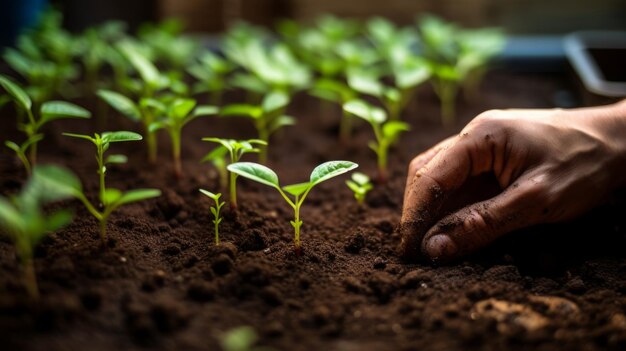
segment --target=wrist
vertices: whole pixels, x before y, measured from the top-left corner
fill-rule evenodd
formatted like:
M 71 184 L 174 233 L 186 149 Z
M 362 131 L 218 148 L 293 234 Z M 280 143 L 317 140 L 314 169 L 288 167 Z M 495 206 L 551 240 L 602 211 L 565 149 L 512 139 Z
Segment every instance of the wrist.
M 600 134 L 606 146 L 611 158 L 609 169 L 606 171 L 611 173 L 615 187 L 622 187 L 626 186 L 626 99 L 617 103 L 610 105 L 594 108 L 594 113 L 590 113 L 590 118 L 593 118 L 593 123 Z

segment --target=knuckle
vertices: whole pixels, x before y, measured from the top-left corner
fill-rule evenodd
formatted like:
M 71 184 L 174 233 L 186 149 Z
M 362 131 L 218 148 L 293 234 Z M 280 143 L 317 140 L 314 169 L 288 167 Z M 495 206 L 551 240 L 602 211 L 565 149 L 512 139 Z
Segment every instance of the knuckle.
M 503 118 L 503 110 L 489 110 L 482 113 L 473 119 L 462 132 L 467 134 L 471 133 L 478 137 L 483 137 L 488 139 L 494 134 L 498 134 L 506 129 L 507 125 Z
M 408 168 L 408 174 L 413 175 L 418 171 L 420 167 L 423 162 L 421 157 L 415 157 L 414 159 L 410 161 Z

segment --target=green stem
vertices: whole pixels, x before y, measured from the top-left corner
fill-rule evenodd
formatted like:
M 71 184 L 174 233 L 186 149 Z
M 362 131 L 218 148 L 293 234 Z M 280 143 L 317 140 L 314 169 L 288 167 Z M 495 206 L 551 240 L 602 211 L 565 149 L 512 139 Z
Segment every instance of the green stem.
M 37 300 L 40 298 L 35 268 L 34 261 L 32 257 L 32 252 L 29 257 L 23 259 L 22 265 L 23 267 L 23 274 L 24 284 L 29 295 L 32 299 Z
M 300 206 L 296 204 L 296 205 L 294 209 L 294 220 L 295 224 L 294 226 L 295 232 L 294 239 L 294 243 L 296 251 L 299 255 L 301 249 L 300 232 L 300 228 L 302 223 L 300 220 Z M 297 196 L 296 198 L 296 202 L 297 204 Z
M 229 184 L 230 188 L 230 205 L 233 210 L 237 210 L 238 205 L 237 204 L 236 184 L 237 174 L 231 172 L 230 175 L 230 180 Z
M 172 144 L 172 149 L 174 166 L 174 170 L 175 174 L 178 179 L 182 178 L 181 150 L 181 131 L 178 129 L 170 129 L 170 133 Z
M 382 184 L 386 182 L 387 180 L 387 151 L 388 153 L 387 147 L 383 144 L 381 143 L 378 149 L 377 155 L 378 177 L 378 182 Z
M 107 231 L 107 219 L 106 217 L 102 217 L 100 220 L 99 224 L 100 228 L 100 235 L 102 247 L 106 247 Z
M 439 94 L 441 102 L 441 112 L 442 124 L 446 127 L 450 127 L 454 125 L 455 119 L 455 102 L 458 88 L 456 83 L 451 81 L 442 81 L 439 87 Z
M 99 192 L 101 204 L 104 206 L 105 202 L 105 194 L 106 190 L 105 185 L 105 167 L 103 155 L 104 151 L 101 142 L 97 146 L 97 161 L 99 169 L 98 168 L 100 190 Z
M 340 123 L 340 141 L 343 145 L 344 144 L 348 143 L 351 137 L 352 131 L 352 116 L 346 111 L 342 109 L 342 117 Z

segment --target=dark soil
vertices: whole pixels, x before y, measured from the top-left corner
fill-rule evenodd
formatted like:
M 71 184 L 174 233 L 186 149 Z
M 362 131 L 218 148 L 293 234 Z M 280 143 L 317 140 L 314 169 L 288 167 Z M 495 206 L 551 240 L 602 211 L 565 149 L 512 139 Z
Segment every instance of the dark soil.
M 303 256 L 295 256 L 292 244 L 291 210 L 273 189 L 242 180 L 239 184 L 240 213 L 227 213 L 221 229 L 222 246 L 214 247 L 208 199 L 197 191 L 200 187 L 217 191 L 217 175 L 211 166 L 197 162 L 213 145 L 199 141 L 204 136 L 251 137 L 254 133 L 247 120 L 210 118 L 197 120 L 185 130 L 184 160 L 185 178 L 177 182 L 170 169 L 168 141 L 162 134 L 159 167 L 146 164 L 143 143 L 114 145 L 115 151 L 127 153 L 131 163 L 109 169 L 108 185 L 119 188 L 154 187 L 164 190 L 161 198 L 124 207 L 111 218 L 109 247 L 101 249 L 96 222 L 77 202 L 66 202 L 76 210 L 75 223 L 45 239 L 37 250 L 36 265 L 42 297 L 40 302 L 29 301 L 21 284 L 20 267 L 11 242 L 0 241 L 0 341 L 2 350 L 217 350 L 221 334 L 234 327 L 248 324 L 257 330 L 261 344 L 280 350 L 626 350 L 626 222 L 624 196 L 617 193 L 609 204 L 571 223 L 537 227 L 511 234 L 488 249 L 455 264 L 441 267 L 403 263 L 395 253 L 400 238 L 393 232 L 400 218 L 406 166 L 412 157 L 462 127 L 472 117 L 485 109 L 515 107 L 554 107 L 554 99 L 570 88 L 562 77 L 514 75 L 500 72 L 487 76 L 480 102 L 459 102 L 459 123 L 453 132 L 439 128 L 437 101 L 426 86 L 405 118 L 414 126 L 391 156 L 391 181 L 371 192 L 366 207 L 358 208 L 342 178 L 330 181 L 313 190 L 303 209 Z M 334 106 L 324 114 L 317 101 L 300 95 L 290 112 L 300 123 L 276 136 L 270 150 L 271 164 L 285 184 L 305 180 L 313 167 L 326 159 L 347 159 L 360 163 L 360 170 L 374 175 L 374 155 L 365 145 L 372 131 L 360 124 L 352 144 L 341 146 L 336 141 L 338 111 Z M 52 124 L 40 149 L 41 162 L 61 164 L 73 169 L 82 179 L 88 193 L 96 195 L 97 183 L 92 146 L 60 135 L 62 131 L 93 132 L 91 123 L 72 121 Z M 23 172 L 8 151 L 0 157 L 0 193 L 15 193 L 23 185 Z M 16 137 L 10 110 L 2 111 L 0 139 Z M 111 113 L 109 129 L 138 129 L 134 125 Z

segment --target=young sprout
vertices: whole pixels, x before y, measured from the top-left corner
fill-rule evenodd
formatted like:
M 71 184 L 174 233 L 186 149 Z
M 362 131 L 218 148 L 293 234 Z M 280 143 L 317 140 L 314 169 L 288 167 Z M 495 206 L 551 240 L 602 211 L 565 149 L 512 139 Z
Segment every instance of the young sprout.
M 127 160 L 126 156 L 120 154 L 110 155 L 105 158 L 105 153 L 109 148 L 111 143 L 142 140 L 141 134 L 125 131 L 117 131 L 115 132 L 105 132 L 101 134 L 96 134 L 92 137 L 87 135 L 68 133 L 62 133 L 66 136 L 87 140 L 96 146 L 96 158 L 98 166 L 99 184 L 99 201 L 100 205 L 94 206 L 87 198 L 83 191 L 80 183 L 74 184 L 72 192 L 85 206 L 88 211 L 99 221 L 100 227 L 100 236 L 103 247 L 106 245 L 107 233 L 107 222 L 110 215 L 121 206 L 130 203 L 140 201 L 159 196 L 161 192 L 156 189 L 139 189 L 123 192 L 121 190 L 112 188 L 106 188 L 105 183 L 105 176 L 107 169 L 107 164 L 125 163 Z
M 153 133 L 162 128 L 166 129 L 170 137 L 172 148 L 172 152 L 175 176 L 180 179 L 183 173 L 181 162 L 181 142 L 182 130 L 184 126 L 193 120 L 199 117 L 213 115 L 218 112 L 217 107 L 205 105 L 196 106 L 196 101 L 192 99 L 179 98 L 175 98 L 165 106 L 165 118 L 151 123 L 148 127 L 149 133 Z
M 432 16 L 428 16 L 421 19 L 419 26 L 422 39 L 422 51 L 430 63 L 433 74 L 433 87 L 441 102 L 442 123 L 446 126 L 450 126 L 455 120 L 455 101 L 460 87 L 468 80 L 468 88 L 476 87 L 485 69 L 486 62 L 501 50 L 504 44 L 504 38 L 501 32 L 496 29 L 470 30 L 461 30 L 454 25 Z
M 5 145 L 14 151 L 22 163 L 26 171 L 30 174 L 32 167 L 36 164 L 37 154 L 37 143 L 43 139 L 43 134 L 40 133 L 41 128 L 47 123 L 54 120 L 68 118 L 91 118 L 90 112 L 78 106 L 68 102 L 60 101 L 52 101 L 44 102 L 41 106 L 37 115 L 33 110 L 33 104 L 31 99 L 25 91 L 6 77 L 0 74 L 0 85 L 8 94 L 16 104 L 18 111 L 25 114 L 26 118 L 22 118 L 18 123 L 18 129 L 24 132 L 26 139 L 21 145 L 11 141 L 5 141 Z M 30 154 L 26 156 L 27 151 Z
M 227 75 L 236 68 L 231 62 L 210 51 L 205 51 L 198 60 L 198 63 L 188 68 L 187 72 L 200 81 L 193 88 L 194 93 L 208 92 L 210 95 L 210 103 L 213 105 L 220 105 L 223 91 L 227 88 Z
M 306 197 L 313 187 L 325 181 L 350 171 L 358 167 L 358 164 L 348 161 L 330 161 L 317 166 L 312 172 L 308 182 L 289 185 L 281 187 L 278 177 L 274 171 L 267 167 L 256 163 L 246 162 L 241 162 L 232 164 L 227 167 L 229 171 L 262 184 L 275 188 L 285 200 L 294 209 L 294 219 L 290 222 L 294 229 L 294 243 L 296 252 L 299 256 L 301 252 L 300 231 L 303 222 L 300 218 L 300 209 Z M 288 193 L 293 196 L 293 200 L 285 194 Z
M 224 148 L 227 152 L 231 160 L 225 165 L 239 162 L 242 156 L 247 153 L 259 153 L 261 150 L 254 145 L 266 146 L 267 142 L 255 139 L 247 140 L 238 140 L 214 138 L 204 138 L 201 140 L 218 143 L 222 146 L 217 149 Z M 230 205 L 233 210 L 237 210 L 237 201 L 236 186 L 237 174 L 230 171 Z M 217 159 L 213 151 L 202 160 L 213 160 Z
M 270 348 L 261 346 L 255 346 L 258 340 L 258 336 L 254 328 L 247 326 L 241 326 L 232 329 L 227 332 L 221 337 L 220 344 L 223 351 L 274 351 Z
M 223 221 L 223 217 L 220 216 L 220 212 L 221 208 L 225 205 L 225 202 L 221 201 L 220 198 L 222 194 L 220 193 L 215 194 L 209 191 L 203 189 L 199 189 L 199 191 L 208 197 L 212 199 L 216 204 L 210 208 L 212 213 L 214 217 L 213 221 L 214 225 L 215 237 L 215 244 L 218 245 L 220 244 L 219 235 L 219 224 Z
M 371 184 L 370 179 L 366 174 L 358 172 L 354 172 L 351 177 L 351 179 L 346 181 L 347 186 L 353 191 L 356 200 L 359 205 L 363 205 L 368 192 L 373 189 L 373 185 Z
M 378 175 L 378 181 L 382 183 L 386 182 L 387 178 L 387 158 L 389 148 L 398 140 L 400 133 L 410 130 L 410 126 L 406 123 L 399 121 L 387 121 L 387 115 L 383 109 L 373 106 L 366 102 L 361 100 L 353 100 L 343 105 L 343 109 L 349 113 L 366 121 L 371 125 L 376 139 L 375 141 L 370 141 L 369 146 L 377 155 Z
M 7 198 L 0 196 L 0 227 L 15 244 L 17 254 L 22 264 L 24 284 L 30 297 L 35 299 L 39 298 L 33 255 L 35 246 L 49 233 L 60 229 L 69 223 L 73 217 L 69 210 L 59 210 L 45 215 L 42 206 L 50 202 L 66 199 L 74 195 L 65 189 L 75 187 L 79 182 L 75 175 L 64 169 L 53 166 L 38 166 L 34 168 L 32 176 L 19 194 L 12 198 Z
M 357 98 L 357 93 L 346 84 L 338 80 L 324 78 L 320 78 L 315 83 L 310 92 L 310 94 L 325 100 L 333 102 L 342 105 L 356 98 Z M 347 143 L 351 136 L 352 130 L 352 120 L 350 115 L 344 111 L 340 123 L 339 137 L 342 143 Z
M 265 97 L 260 105 L 242 104 L 234 104 L 225 106 L 220 113 L 224 116 L 245 116 L 253 120 L 258 133 L 258 138 L 266 144 L 260 144 L 259 159 L 260 163 L 267 163 L 267 147 L 271 135 L 282 127 L 295 124 L 294 118 L 284 115 L 284 111 L 290 100 L 287 94 L 280 92 L 272 92 L 265 96 Z

